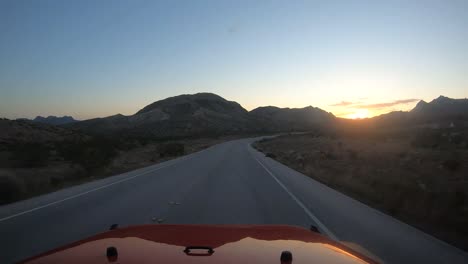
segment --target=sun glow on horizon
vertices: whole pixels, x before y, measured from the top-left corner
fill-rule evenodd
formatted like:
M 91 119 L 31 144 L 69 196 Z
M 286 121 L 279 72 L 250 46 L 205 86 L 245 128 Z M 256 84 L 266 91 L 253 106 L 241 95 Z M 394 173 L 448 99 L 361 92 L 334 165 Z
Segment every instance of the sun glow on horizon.
M 368 118 L 370 113 L 368 109 L 358 109 L 353 113 L 346 115 L 345 118 L 354 119 L 359 119 Z

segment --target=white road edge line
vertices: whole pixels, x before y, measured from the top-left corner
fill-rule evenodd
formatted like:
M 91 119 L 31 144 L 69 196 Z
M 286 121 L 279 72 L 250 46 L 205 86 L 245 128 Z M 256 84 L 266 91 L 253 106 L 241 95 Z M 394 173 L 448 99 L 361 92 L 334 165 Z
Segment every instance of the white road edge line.
M 56 201 L 28 210 L 8 216 L 0 219 L 0 222 L 14 218 L 19 216 L 39 210 L 53 205 L 61 203 L 65 201 L 73 199 L 105 188 L 109 187 L 113 185 L 133 179 L 137 177 L 145 175 L 173 165 L 187 159 L 187 157 L 192 157 L 192 155 L 188 156 L 186 156 L 169 164 L 164 165 L 149 171 L 144 172 L 133 176 L 116 181 L 103 186 L 96 188 L 65 198 L 61 200 Z M 207 149 L 205 149 L 195 153 L 200 153 L 206 150 Z
M 451 245 L 446 242 L 439 239 L 420 230 L 408 224 L 390 216 L 366 204 L 356 201 L 356 202 L 360 203 L 384 217 L 391 218 L 396 221 L 400 224 L 405 225 L 407 228 L 414 229 L 424 236 L 432 241 L 436 241 L 442 245 L 451 249 L 455 249 L 461 255 L 466 257 L 467 253 L 459 248 Z M 256 157 L 254 157 L 260 164 L 279 184 L 296 202 L 301 203 L 299 204 L 306 212 L 308 212 L 307 208 L 280 182 Z M 313 214 L 309 212 L 311 214 L 309 215 L 322 229 L 324 226 Z M 336 241 L 339 241 L 336 236 L 334 236 Z M 325 226 L 325 229 L 333 235 Z M 250 145 L 249 145 L 252 149 L 254 148 Z M 251 153 L 253 157 L 253 155 L 255 154 Z
M 330 238 L 335 241 L 339 241 L 335 234 L 332 233 L 317 217 L 313 215 L 311 211 L 282 183 L 266 166 L 255 157 L 254 158 L 268 173 L 289 195 L 304 211 L 318 226 L 320 230 Z

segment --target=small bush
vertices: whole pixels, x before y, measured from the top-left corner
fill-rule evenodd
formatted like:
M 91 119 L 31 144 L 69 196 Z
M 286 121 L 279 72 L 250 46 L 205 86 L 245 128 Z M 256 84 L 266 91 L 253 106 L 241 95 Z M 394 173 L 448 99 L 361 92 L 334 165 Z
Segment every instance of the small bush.
M 264 156 L 274 159 L 276 158 L 276 155 L 272 153 L 266 153 L 266 155 Z
M 20 199 L 24 191 L 24 184 L 18 179 L 12 176 L 8 175 L 0 175 L 0 204 L 3 204 L 15 201 L 16 200 Z
M 413 147 L 428 148 L 437 148 L 444 140 L 438 132 L 425 130 L 420 132 L 416 135 L 415 136 L 411 142 L 411 143 Z
M 452 159 L 445 160 L 442 164 L 443 167 L 452 172 L 457 171 L 461 164 L 457 159 L 451 158 Z
M 324 154 L 324 158 L 328 160 L 337 160 L 338 158 L 334 153 L 330 151 L 331 152 L 325 152 Z
M 450 136 L 450 141 L 456 145 L 461 145 L 461 144 L 465 138 L 461 134 L 458 134 Z
M 56 187 L 60 185 L 63 182 L 63 178 L 61 178 L 57 176 L 52 176 L 50 179 L 50 184 L 52 187 Z
M 118 144 L 113 141 L 102 138 L 94 138 L 88 141 L 80 142 L 66 142 L 60 143 L 57 147 L 60 153 L 65 159 L 74 163 L 79 164 L 87 170 L 93 170 L 104 166 L 108 164 L 117 153 L 116 146 Z
M 171 157 L 183 155 L 185 152 L 185 148 L 183 144 L 179 143 L 168 143 L 161 145 L 160 152 L 160 157 Z
M 11 159 L 16 162 L 18 167 L 41 167 L 46 165 L 50 155 L 50 152 L 48 147 L 42 144 L 38 143 L 25 143 L 14 147 L 12 151 Z
M 408 155 L 408 153 L 403 151 L 401 152 L 400 152 L 396 155 L 400 158 L 406 158 Z
M 463 190 L 457 190 L 455 193 L 454 200 L 454 204 L 456 207 L 460 207 L 464 206 L 466 201 L 467 201 L 467 196 Z
M 147 145 L 145 144 L 147 143 L 143 144 L 138 140 L 129 139 L 125 139 L 121 141 L 120 141 L 117 147 L 121 150 L 127 151 L 138 147 L 141 145 Z
M 354 160 L 358 159 L 358 153 L 355 151 L 351 149 L 348 149 L 349 158 L 352 160 Z

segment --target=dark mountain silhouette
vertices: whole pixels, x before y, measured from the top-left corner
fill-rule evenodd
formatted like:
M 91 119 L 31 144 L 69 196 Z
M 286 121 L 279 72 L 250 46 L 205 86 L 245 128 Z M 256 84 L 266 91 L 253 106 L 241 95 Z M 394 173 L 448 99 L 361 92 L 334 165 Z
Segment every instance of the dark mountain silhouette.
M 467 119 L 468 115 L 468 99 L 452 99 L 444 96 L 440 96 L 436 99 L 435 99 L 428 103 L 421 101 L 417 104 L 415 108 L 410 111 L 412 117 L 421 121 L 441 120 L 446 118 L 453 119 Z
M 75 120 L 73 117 L 69 116 L 58 117 L 54 116 L 42 117 L 43 116 L 38 116 L 31 121 L 48 124 L 55 125 L 60 125 L 72 123 L 76 122 L 79 120 Z
M 229 101 L 217 95 L 209 93 L 199 93 L 191 95 L 180 95 L 155 102 L 143 108 L 133 115 L 127 116 L 119 114 L 103 118 L 97 118 L 68 124 L 64 127 L 76 128 L 90 134 L 113 134 L 162 138 L 212 136 L 235 134 L 266 133 L 296 131 L 306 131 L 317 127 L 337 123 L 334 121 L 341 120 L 346 123 L 367 124 L 378 127 L 420 125 L 438 123 L 449 125 L 456 120 L 468 120 L 468 99 L 452 99 L 442 96 L 428 103 L 420 101 L 413 110 L 407 112 L 399 111 L 364 120 L 348 121 L 337 118 L 332 114 L 318 108 L 310 106 L 303 108 L 281 108 L 270 106 L 257 108 L 249 112 L 236 102 Z
M 142 136 L 157 137 L 211 136 L 215 135 L 247 133 L 253 131 L 260 131 L 262 127 L 257 127 L 254 119 L 250 117 L 249 113 L 236 102 L 228 101 L 221 97 L 214 94 L 206 93 L 197 93 L 199 94 L 177 96 L 158 101 L 147 106 L 142 109 L 132 116 L 116 115 L 104 118 L 91 119 L 73 124 L 71 127 L 78 128 L 91 133 L 119 133 Z
M 296 109 L 269 107 L 261 107 L 249 112 L 236 102 L 229 101 L 217 95 L 209 93 L 200 93 L 191 95 L 180 95 L 155 102 L 143 108 L 135 114 L 130 116 L 119 115 L 82 121 L 70 125 L 70 127 L 77 128 L 90 133 L 119 133 L 123 134 L 153 137 L 172 137 L 205 136 L 273 132 L 310 129 L 314 125 L 333 120 L 334 116 L 318 108 L 308 107 Z
M 387 126 L 391 125 L 395 126 L 404 125 L 427 125 L 448 126 L 453 123 L 462 122 L 468 122 L 468 99 L 452 99 L 444 96 L 440 96 L 428 103 L 422 100 L 411 110 L 407 112 L 400 111 L 392 112 L 369 119 L 374 122 L 379 126 Z
M 229 101 L 215 94 L 209 93 L 197 93 L 199 94 L 187 95 L 181 95 L 154 102 L 137 112 L 136 115 L 151 112 L 155 110 L 158 111 L 162 111 L 170 115 L 180 116 L 183 115 L 193 115 L 197 110 L 204 109 L 221 114 L 244 114 L 248 112 L 236 102 Z
M 332 122 L 336 117 L 332 114 L 318 108 L 310 106 L 302 108 L 280 108 L 272 106 L 268 106 L 266 107 L 260 107 L 251 111 L 250 114 L 261 122 L 270 130 L 277 131 L 297 131 L 310 129 L 322 125 Z

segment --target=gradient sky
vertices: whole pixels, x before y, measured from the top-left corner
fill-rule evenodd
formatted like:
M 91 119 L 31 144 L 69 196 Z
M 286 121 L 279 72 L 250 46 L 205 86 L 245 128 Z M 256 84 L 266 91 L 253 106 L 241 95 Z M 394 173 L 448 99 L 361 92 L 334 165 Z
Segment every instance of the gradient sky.
M 112 115 L 117 113 L 132 114 L 151 102 L 171 96 L 187 93 L 212 92 L 239 103 L 249 110 L 258 106 L 303 107 L 309 105 L 318 106 L 339 116 L 370 116 L 393 110 L 406 110 L 414 106 L 418 99 L 431 100 L 442 94 L 454 98 L 468 97 L 468 1 L 429 0 L 379 1 L 170 1 L 65 0 L 48 1 L 0 0 L 0 117 L 15 118 L 42 115 L 70 115 L 80 119 Z

